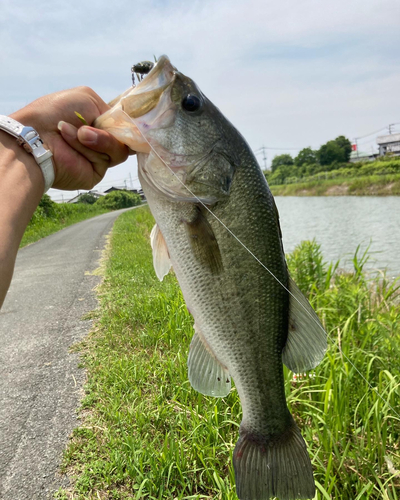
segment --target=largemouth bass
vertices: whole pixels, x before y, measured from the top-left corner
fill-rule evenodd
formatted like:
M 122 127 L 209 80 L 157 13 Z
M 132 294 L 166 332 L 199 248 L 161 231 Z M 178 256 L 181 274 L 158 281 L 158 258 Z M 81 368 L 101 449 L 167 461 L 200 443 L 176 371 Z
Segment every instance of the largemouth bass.
M 164 55 L 140 83 L 114 100 L 114 107 L 96 121 L 95 126 L 107 130 L 138 153 L 138 168 L 140 181 L 156 223 L 151 235 L 154 265 L 157 276 L 162 279 L 173 266 L 187 305 L 195 321 L 195 331 L 188 358 L 188 376 L 193 388 L 206 395 L 222 397 L 229 393 L 233 377 L 242 404 L 243 416 L 233 457 L 237 494 L 240 500 L 266 500 L 276 496 L 281 500 L 310 499 L 316 494 L 310 459 L 301 433 L 287 407 L 284 388 L 283 363 L 297 373 L 316 367 L 326 352 L 326 335 L 314 311 L 289 276 L 282 243 L 278 212 L 264 176 L 250 148 L 237 130 L 203 94 L 192 80 L 180 73 Z

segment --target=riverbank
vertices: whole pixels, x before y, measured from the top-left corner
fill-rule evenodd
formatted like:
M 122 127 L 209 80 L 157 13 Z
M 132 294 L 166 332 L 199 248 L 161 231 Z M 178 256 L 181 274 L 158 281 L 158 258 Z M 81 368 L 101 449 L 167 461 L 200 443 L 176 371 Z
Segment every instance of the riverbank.
M 193 331 L 193 320 L 187 310 L 180 289 L 172 272 L 159 283 L 153 269 L 149 235 L 154 222 L 146 207 L 122 215 L 115 223 L 102 273 L 105 279 L 99 289 L 99 308 L 92 314 L 96 325 L 90 335 L 77 347 L 88 374 L 86 393 L 80 412 L 83 425 L 75 430 L 64 459 L 63 471 L 71 477 L 73 484 L 70 489 L 57 492 L 56 497 L 63 500 L 104 498 L 140 500 L 146 498 L 237 500 L 231 456 L 238 436 L 238 428 L 242 415 L 237 391 L 233 388 L 228 397 L 216 399 L 200 395 L 191 388 L 187 378 L 186 360 Z M 398 440 L 400 429 L 395 410 L 398 406 L 400 370 L 399 332 L 395 329 L 400 320 L 400 308 L 397 302 L 395 286 L 384 280 L 368 283 L 363 272 L 365 258 L 355 257 L 353 273 L 343 273 L 324 263 L 316 243 L 303 243 L 287 260 L 293 277 L 318 312 L 329 334 L 329 349 L 322 363 L 308 376 L 294 379 L 290 370 L 284 369 L 287 400 L 308 445 L 318 491 L 316 499 L 337 498 L 344 500 L 375 500 L 379 498 L 400 499 L 397 471 L 400 467 Z
M 374 175 L 350 178 L 346 177 L 329 179 L 326 179 L 322 173 L 319 179 L 315 179 L 305 182 L 291 183 L 279 185 L 270 185 L 271 192 L 275 196 L 400 196 L 400 174 Z

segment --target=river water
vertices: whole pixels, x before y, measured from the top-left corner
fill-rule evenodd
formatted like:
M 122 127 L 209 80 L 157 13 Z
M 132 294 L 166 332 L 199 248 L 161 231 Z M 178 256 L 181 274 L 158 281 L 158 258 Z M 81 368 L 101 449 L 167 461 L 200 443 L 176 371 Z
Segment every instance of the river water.
M 340 258 L 340 267 L 346 269 L 352 269 L 351 260 L 359 244 L 363 252 L 370 245 L 370 258 L 365 267 L 370 271 L 387 269 L 387 277 L 395 277 L 400 276 L 400 197 L 339 196 L 325 197 L 277 197 L 275 199 L 279 211 L 285 252 L 290 253 L 300 241 L 315 239 L 320 244 L 325 261 L 336 261 Z

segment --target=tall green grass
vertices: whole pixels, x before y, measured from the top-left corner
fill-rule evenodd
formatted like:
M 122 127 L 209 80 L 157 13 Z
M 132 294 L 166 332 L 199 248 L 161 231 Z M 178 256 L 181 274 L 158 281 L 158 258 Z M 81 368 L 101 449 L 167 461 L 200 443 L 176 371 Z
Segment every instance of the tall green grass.
M 40 206 L 36 210 L 25 232 L 21 242 L 20 247 L 25 246 L 68 226 L 81 221 L 110 211 L 109 209 L 96 204 L 92 205 L 84 203 L 68 204 L 70 203 L 59 203 L 61 204 L 52 203 L 48 212 Z
M 103 284 L 99 289 L 100 307 L 94 314 L 96 328 L 78 348 L 89 375 L 81 410 L 82 426 L 75 430 L 62 467 L 73 478 L 73 488 L 58 491 L 55 497 L 65 499 L 209 499 L 236 500 L 233 469 L 231 460 L 241 418 L 240 402 L 235 388 L 225 399 L 215 399 L 198 394 L 191 388 L 187 378 L 186 362 L 193 324 L 174 276 L 170 273 L 161 284 L 153 272 L 149 236 L 153 221 L 148 209 L 139 209 L 122 215 L 114 225 Z M 399 412 L 400 351 L 399 346 L 400 309 L 396 284 L 383 278 L 370 283 L 362 273 L 366 257 L 357 252 L 354 258 L 354 272 L 348 273 L 324 262 L 316 242 L 305 242 L 287 259 L 292 275 L 317 310 L 329 334 L 330 344 L 326 357 L 317 369 L 303 377 L 293 378 L 293 374 L 285 368 L 285 384 L 288 403 L 308 444 L 316 477 L 318 499 L 371 500 L 395 500 L 400 498 Z

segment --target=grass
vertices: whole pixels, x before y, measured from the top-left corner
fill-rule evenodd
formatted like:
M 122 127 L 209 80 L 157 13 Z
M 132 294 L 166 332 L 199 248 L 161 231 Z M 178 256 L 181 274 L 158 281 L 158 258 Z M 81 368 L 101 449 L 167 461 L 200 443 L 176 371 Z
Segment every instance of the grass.
M 60 230 L 68 226 L 92 217 L 108 212 L 110 210 L 95 204 L 91 205 L 82 203 L 72 204 L 62 203 L 64 204 L 57 204 L 52 211 L 51 215 L 47 216 L 39 209 L 35 213 L 25 232 L 19 247 L 23 247 Z
M 201 395 L 192 390 L 187 379 L 186 359 L 192 334 L 192 318 L 188 313 L 175 278 L 171 273 L 160 283 L 153 272 L 149 236 L 153 221 L 147 207 L 123 214 L 116 222 L 111 239 L 103 283 L 99 289 L 100 307 L 93 313 L 96 328 L 77 348 L 88 371 L 88 380 L 80 413 L 83 424 L 75 430 L 64 458 L 63 470 L 74 480 L 70 490 L 59 490 L 54 496 L 59 499 L 209 499 L 236 500 L 232 462 L 232 451 L 238 436 L 241 408 L 235 388 L 227 398 L 215 399 Z M 325 263 L 316 242 L 305 242 L 287 259 L 292 275 L 319 313 L 330 336 L 330 347 L 321 365 L 307 376 L 294 378 L 291 372 L 285 368 L 285 382 L 288 403 L 300 426 L 312 459 L 319 499 L 368 500 L 400 500 L 399 397 L 400 367 L 399 329 L 400 321 L 399 295 L 395 284 L 384 278 L 369 283 L 362 272 L 366 257 L 357 249 L 354 259 L 354 273 L 344 273 L 335 265 Z
M 270 189 L 274 196 L 309 196 L 344 195 L 358 195 L 387 196 L 400 195 L 400 174 L 374 175 L 351 177 L 343 177 L 339 176 L 332 179 L 325 179 L 322 173 L 320 179 L 316 179 L 305 182 L 277 185 L 270 185 Z

